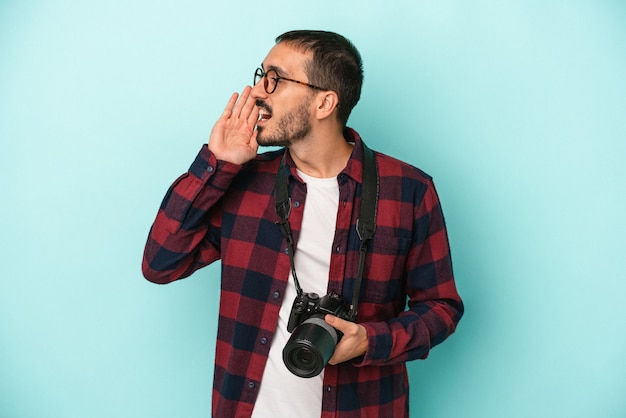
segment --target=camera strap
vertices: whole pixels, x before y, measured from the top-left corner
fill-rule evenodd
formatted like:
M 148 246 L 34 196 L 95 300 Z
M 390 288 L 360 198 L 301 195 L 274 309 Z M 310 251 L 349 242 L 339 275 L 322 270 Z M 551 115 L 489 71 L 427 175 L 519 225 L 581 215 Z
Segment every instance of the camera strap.
M 363 164 L 361 203 L 359 210 L 359 217 L 356 224 L 357 233 L 361 241 L 359 263 L 353 293 L 352 303 L 349 314 L 350 319 L 354 321 L 357 315 L 357 309 L 368 243 L 373 237 L 376 227 L 375 223 L 379 189 L 379 179 L 376 160 L 372 151 L 362 142 L 364 155 Z M 294 260 L 294 240 L 288 219 L 291 209 L 291 200 L 288 190 L 288 174 L 285 165 L 285 156 L 284 154 L 276 177 L 275 194 L 275 210 L 281 221 L 276 223 L 287 243 L 293 279 L 298 296 L 303 296 L 303 291 L 297 278 Z

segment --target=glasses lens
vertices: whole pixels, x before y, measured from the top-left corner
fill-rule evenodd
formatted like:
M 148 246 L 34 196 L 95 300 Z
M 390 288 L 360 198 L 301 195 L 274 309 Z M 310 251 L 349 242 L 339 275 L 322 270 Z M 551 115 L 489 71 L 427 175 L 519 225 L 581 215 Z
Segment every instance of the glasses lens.
M 266 93 L 271 94 L 275 91 L 277 84 L 279 78 L 277 74 L 274 70 L 269 70 L 266 74 L 262 68 L 257 68 L 255 72 L 254 79 L 254 86 L 263 78 L 263 85 Z
M 278 74 L 273 70 L 269 70 L 265 75 L 264 81 L 265 83 L 264 85 L 265 89 L 268 94 L 272 94 L 275 90 L 277 85 L 278 79 Z

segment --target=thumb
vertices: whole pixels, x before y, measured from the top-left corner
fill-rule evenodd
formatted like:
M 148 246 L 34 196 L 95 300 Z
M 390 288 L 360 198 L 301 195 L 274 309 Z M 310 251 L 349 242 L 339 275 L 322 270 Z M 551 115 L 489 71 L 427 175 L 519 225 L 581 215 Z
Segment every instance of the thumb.
M 330 314 L 325 315 L 325 321 L 330 325 L 338 330 L 344 332 L 345 334 L 344 330 L 352 325 L 352 323 Z

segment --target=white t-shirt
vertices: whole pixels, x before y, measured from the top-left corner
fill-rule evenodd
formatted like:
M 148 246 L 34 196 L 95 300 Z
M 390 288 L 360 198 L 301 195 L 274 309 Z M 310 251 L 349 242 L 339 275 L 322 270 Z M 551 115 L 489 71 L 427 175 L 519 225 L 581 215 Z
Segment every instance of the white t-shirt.
M 254 418 L 277 418 L 286 417 L 319 418 L 321 414 L 324 372 L 312 378 L 301 378 L 291 373 L 283 363 L 282 351 L 291 334 L 287 330 L 287 324 L 296 292 L 291 273 L 286 293 L 280 311 L 276 332 L 272 342 L 259 393 L 252 416 Z M 307 194 L 304 208 L 302 225 L 294 258 L 295 267 L 299 282 L 304 292 L 314 292 L 321 296 L 327 293 L 332 245 L 334 238 L 339 197 L 337 178 L 315 178 L 298 171 L 299 176 L 307 183 Z

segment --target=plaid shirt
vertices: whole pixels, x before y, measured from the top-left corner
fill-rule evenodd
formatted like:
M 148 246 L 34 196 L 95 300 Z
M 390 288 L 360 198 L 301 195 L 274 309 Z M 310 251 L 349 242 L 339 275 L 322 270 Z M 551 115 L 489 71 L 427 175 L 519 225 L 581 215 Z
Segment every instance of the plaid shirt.
M 275 178 L 284 150 L 267 152 L 242 166 L 217 160 L 204 144 L 192 167 L 170 187 L 159 210 L 146 244 L 143 265 L 144 276 L 155 283 L 168 283 L 186 276 L 221 258 L 222 278 L 212 404 L 214 417 L 248 417 L 253 410 L 290 272 L 286 244 L 276 224 L 273 193 Z M 322 417 L 408 417 L 408 379 L 405 361 L 426 357 L 432 347 L 446 339 L 454 330 L 463 313 L 463 305 L 455 286 L 444 220 L 432 179 L 420 170 L 383 154 L 375 153 L 380 177 L 380 191 L 376 233 L 368 248 L 357 321 L 367 329 L 369 347 L 364 356 L 336 366 L 327 366 L 324 375 Z M 340 192 L 336 229 L 331 252 L 328 292 L 334 291 L 351 301 L 359 257 L 359 240 L 355 227 L 360 205 L 363 149 L 361 139 L 355 131 L 346 128 L 346 139 L 356 144 L 347 165 L 337 178 Z M 291 174 L 289 181 L 292 206 L 290 217 L 296 248 L 306 196 L 306 186 L 297 176 L 294 165 L 287 152 L 286 164 Z

